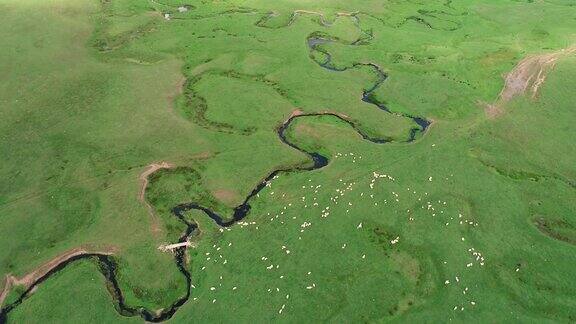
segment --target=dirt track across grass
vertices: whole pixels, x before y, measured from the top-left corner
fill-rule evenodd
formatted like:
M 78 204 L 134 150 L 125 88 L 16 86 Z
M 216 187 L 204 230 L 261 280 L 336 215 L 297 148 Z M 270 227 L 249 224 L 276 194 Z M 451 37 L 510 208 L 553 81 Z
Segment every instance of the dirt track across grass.
M 146 201 L 145 197 L 145 193 L 148 183 L 148 177 L 155 172 L 161 169 L 168 169 L 176 167 L 168 162 L 161 162 L 159 163 L 153 163 L 148 166 L 146 170 L 141 173 L 139 177 L 141 183 L 139 192 L 138 196 L 138 200 L 145 205 L 148 210 L 152 220 L 152 232 L 157 235 L 161 230 L 160 221 L 156 216 L 154 212 L 153 207 Z
M 33 284 L 46 275 L 52 270 L 62 263 L 72 258 L 80 255 L 96 253 L 101 254 L 111 255 L 117 252 L 116 248 L 97 249 L 93 249 L 86 247 L 78 247 L 65 252 L 57 256 L 20 278 L 18 278 L 10 274 L 6 274 L 4 287 L 0 295 L 0 306 L 3 304 L 13 286 L 22 286 L 26 289 L 30 288 Z

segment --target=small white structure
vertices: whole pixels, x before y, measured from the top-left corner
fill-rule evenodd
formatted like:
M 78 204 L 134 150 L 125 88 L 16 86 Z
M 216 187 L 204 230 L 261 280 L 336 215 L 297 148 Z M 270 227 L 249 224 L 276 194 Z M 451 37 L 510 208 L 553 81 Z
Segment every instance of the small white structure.
M 159 250 L 165 252 L 170 252 L 181 247 L 195 247 L 191 242 L 187 241 L 185 242 L 178 243 L 172 244 L 163 244 L 158 247 Z

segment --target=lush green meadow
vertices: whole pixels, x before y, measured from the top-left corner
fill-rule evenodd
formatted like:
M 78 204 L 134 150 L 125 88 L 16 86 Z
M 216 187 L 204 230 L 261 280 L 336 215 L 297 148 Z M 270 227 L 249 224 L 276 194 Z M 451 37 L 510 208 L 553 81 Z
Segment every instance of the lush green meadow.
M 355 128 L 333 116 L 310 116 L 294 119 L 285 133 L 287 140 L 307 152 L 317 152 L 328 158 L 330 164 L 318 170 L 281 173 L 251 201 L 252 210 L 242 222 L 223 230 L 202 212 L 190 211 L 185 216 L 200 226 L 186 257 L 193 284 L 190 298 L 169 320 L 173 322 L 450 322 L 571 322 L 576 320 L 576 286 L 572 283 L 576 249 L 576 146 L 573 141 L 576 54 L 561 56 L 536 95 L 527 94 L 501 104 L 499 114 L 491 114 L 485 106 L 497 102 L 506 74 L 525 56 L 553 52 L 576 44 L 576 6 L 568 0 L 521 1 L 277 0 L 178 1 L 174 0 L 0 0 L 0 198 L 0 293 L 8 273 L 19 278 L 66 251 L 80 246 L 91 252 L 111 251 L 118 266 L 116 276 L 127 305 L 152 311 L 167 308 L 186 292 L 186 282 L 171 253 L 158 250 L 160 244 L 175 243 L 186 228 L 170 210 L 178 204 L 196 202 L 226 217 L 272 171 L 312 165 L 307 155 L 281 142 L 277 129 L 294 113 L 334 113 L 351 122 Z M 30 296 L 7 314 L 7 322 L 142 322 L 142 318 L 122 316 L 97 263 L 92 260 L 75 261 L 40 284 Z M 374 70 L 359 64 L 375 63 L 388 77 L 371 95 L 371 100 L 386 105 L 391 114 L 361 98 L 379 80 Z M 143 173 L 151 163 L 168 162 L 175 167 L 150 174 L 143 202 L 139 197 Z M 408 141 L 416 124 L 409 116 L 423 118 L 432 122 L 425 134 Z M 313 50 L 307 40 L 318 35 L 330 40 Z M 383 145 L 364 140 L 358 132 L 390 141 Z M 3 306 L 15 299 L 23 287 L 16 287 Z

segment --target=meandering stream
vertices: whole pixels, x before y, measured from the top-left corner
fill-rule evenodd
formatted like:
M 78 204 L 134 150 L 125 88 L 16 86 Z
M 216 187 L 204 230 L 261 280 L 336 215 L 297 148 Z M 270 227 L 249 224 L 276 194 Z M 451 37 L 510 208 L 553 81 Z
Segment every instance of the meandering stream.
M 217 224 L 222 227 L 230 227 L 243 219 L 250 213 L 251 207 L 250 202 L 254 196 L 261 192 L 274 177 L 280 173 L 299 172 L 317 170 L 328 164 L 328 158 L 316 152 L 311 152 L 299 147 L 297 143 L 291 142 L 286 136 L 286 132 L 295 120 L 312 116 L 330 116 L 337 118 L 351 126 L 363 139 L 382 145 L 390 140 L 371 137 L 362 132 L 353 121 L 334 113 L 327 112 L 293 115 L 278 127 L 277 134 L 283 143 L 309 156 L 313 163 L 309 166 L 301 166 L 275 170 L 256 186 L 239 206 L 235 207 L 231 217 L 224 217 L 196 202 L 187 203 L 176 206 L 172 209 L 173 215 L 186 225 L 186 229 L 179 239 L 179 243 L 188 241 L 198 230 L 197 224 L 187 220 L 184 214 L 190 210 L 198 210 L 203 212 Z M 114 300 L 120 314 L 126 316 L 139 316 L 150 322 L 160 322 L 171 318 L 178 309 L 187 302 L 191 294 L 192 276 L 187 268 L 186 259 L 186 247 L 179 247 L 173 251 L 176 265 L 186 280 L 187 285 L 185 294 L 173 302 L 171 306 L 158 312 L 149 310 L 143 307 L 132 307 L 125 303 L 122 291 L 118 283 L 116 273 L 117 265 L 114 257 L 108 255 L 93 253 L 84 254 L 69 259 L 59 264 L 35 282 L 15 301 L 3 307 L 0 311 L 0 323 L 5 323 L 10 312 L 24 301 L 34 290 L 38 286 L 54 274 L 63 269 L 69 264 L 76 261 L 86 259 L 95 259 L 99 265 L 100 270 L 106 279 L 108 289 Z M 372 95 L 383 83 L 387 77 L 380 67 L 372 63 L 356 63 L 349 67 L 343 68 L 338 68 L 333 65 L 331 55 L 319 47 L 334 40 L 316 37 L 308 37 L 307 42 L 310 51 L 321 51 L 327 59 L 319 64 L 323 68 L 335 72 L 342 72 L 352 68 L 367 67 L 373 69 L 377 76 L 377 80 L 370 88 L 363 91 L 362 101 L 371 104 L 388 113 L 412 119 L 417 126 L 411 129 L 407 142 L 414 141 L 418 133 L 424 133 L 431 123 L 423 118 L 392 112 L 384 105 L 376 101 Z M 350 45 L 355 46 L 355 42 Z

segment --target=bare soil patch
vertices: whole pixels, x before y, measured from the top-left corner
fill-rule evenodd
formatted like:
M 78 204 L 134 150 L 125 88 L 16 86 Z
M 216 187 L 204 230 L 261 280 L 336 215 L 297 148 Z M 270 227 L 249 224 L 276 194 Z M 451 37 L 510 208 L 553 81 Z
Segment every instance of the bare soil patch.
M 291 114 L 288 119 L 296 116 L 302 115 L 304 112 L 300 109 L 295 109 Z
M 484 109 L 487 118 L 492 119 L 496 118 L 504 112 L 502 106 L 515 97 L 527 94 L 531 94 L 531 98 L 535 99 L 541 86 L 544 83 L 549 72 L 553 70 L 559 58 L 576 52 L 576 45 L 574 46 L 549 53 L 528 56 L 519 62 L 505 77 L 505 83 L 503 88 L 499 95 L 498 99 L 493 104 L 483 103 L 479 103 Z
M 500 105 L 495 104 L 491 104 L 483 102 L 479 102 L 478 104 L 484 108 L 484 110 L 485 114 L 488 119 L 494 119 L 498 117 L 504 113 L 504 111 L 501 107 Z
M 576 52 L 576 46 L 571 47 L 554 52 L 538 55 L 529 56 L 519 62 L 516 66 L 505 78 L 505 84 L 499 96 L 499 100 L 504 103 L 516 96 L 525 94 L 527 92 L 531 93 L 533 98 L 535 98 L 541 85 L 544 83 L 548 74 L 555 66 L 559 58 Z

